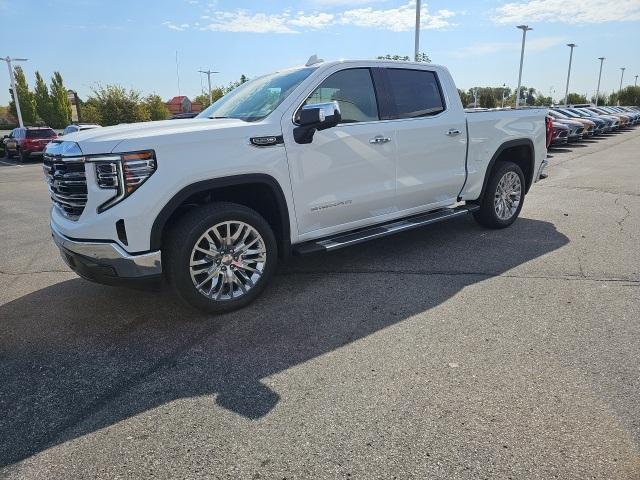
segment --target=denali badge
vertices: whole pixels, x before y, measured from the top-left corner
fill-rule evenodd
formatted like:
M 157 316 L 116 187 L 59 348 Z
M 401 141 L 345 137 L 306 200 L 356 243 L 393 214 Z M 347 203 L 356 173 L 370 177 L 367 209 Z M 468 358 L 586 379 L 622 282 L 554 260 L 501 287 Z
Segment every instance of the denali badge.
M 311 211 L 319 211 L 335 207 L 342 206 L 350 205 L 352 202 L 352 200 L 347 200 L 343 201 L 335 202 L 328 204 L 322 205 L 311 208 Z

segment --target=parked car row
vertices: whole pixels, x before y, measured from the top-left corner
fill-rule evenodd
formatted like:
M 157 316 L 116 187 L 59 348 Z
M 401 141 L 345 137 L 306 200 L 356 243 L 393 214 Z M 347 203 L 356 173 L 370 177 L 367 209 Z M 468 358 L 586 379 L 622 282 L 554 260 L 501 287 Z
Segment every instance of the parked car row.
M 20 161 L 24 162 L 34 157 L 41 157 L 46 146 L 50 142 L 60 136 L 50 127 L 19 127 L 12 130 L 10 134 L 3 137 L 2 142 L 5 154 L 7 158 L 18 157 Z M 94 124 L 71 124 L 65 128 L 61 135 L 65 135 L 77 132 L 100 127 L 100 125 Z
M 549 115 L 552 121 L 552 131 L 550 145 L 560 145 L 581 140 L 586 138 L 624 129 L 640 123 L 640 108 L 627 106 L 615 107 L 611 106 L 571 105 L 551 107 L 549 111 Z

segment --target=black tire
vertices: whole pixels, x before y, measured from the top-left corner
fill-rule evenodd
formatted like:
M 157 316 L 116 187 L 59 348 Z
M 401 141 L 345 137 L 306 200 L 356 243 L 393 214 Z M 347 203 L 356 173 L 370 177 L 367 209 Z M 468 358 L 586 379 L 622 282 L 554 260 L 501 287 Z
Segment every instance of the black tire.
M 7 159 L 11 159 L 13 157 L 13 153 L 11 153 L 11 151 L 7 149 L 6 152 L 6 157 Z
M 196 208 L 187 213 L 172 227 L 165 240 L 163 251 L 163 262 L 168 280 L 179 297 L 186 303 L 201 310 L 211 313 L 222 313 L 242 308 L 259 296 L 276 270 L 278 260 L 277 243 L 272 229 L 266 220 L 255 211 L 242 205 L 225 202 L 218 202 Z M 215 300 L 200 292 L 191 277 L 190 265 L 192 252 L 201 236 L 216 225 L 229 221 L 243 222 L 257 231 L 264 243 L 266 255 L 262 274 L 246 292 L 235 298 Z M 244 283 L 245 288 L 249 285 Z
M 483 196 L 478 203 L 480 209 L 474 212 L 474 219 L 481 225 L 489 228 L 496 229 L 505 228 L 511 225 L 518 217 L 523 205 L 525 196 L 525 182 L 524 175 L 520 167 L 512 162 L 507 161 L 500 162 L 495 165 Z M 520 180 L 520 200 L 516 210 L 507 218 L 499 218 L 494 204 L 500 180 L 510 172 L 516 173 Z

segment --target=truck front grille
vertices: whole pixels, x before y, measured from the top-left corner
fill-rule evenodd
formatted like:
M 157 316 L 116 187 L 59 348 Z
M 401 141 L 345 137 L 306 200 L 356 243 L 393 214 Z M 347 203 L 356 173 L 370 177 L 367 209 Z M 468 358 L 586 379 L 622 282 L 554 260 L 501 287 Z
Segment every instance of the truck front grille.
M 74 157 L 64 157 L 45 155 L 43 159 L 43 169 L 48 186 L 51 198 L 56 208 L 66 217 L 72 220 L 77 220 L 84 210 L 87 200 L 87 185 L 85 175 L 85 165 L 82 158 Z

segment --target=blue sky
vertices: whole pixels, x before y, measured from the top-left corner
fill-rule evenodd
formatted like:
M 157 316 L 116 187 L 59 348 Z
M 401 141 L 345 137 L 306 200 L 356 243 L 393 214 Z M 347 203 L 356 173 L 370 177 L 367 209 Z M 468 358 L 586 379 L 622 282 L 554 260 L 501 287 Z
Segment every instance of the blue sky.
M 243 74 L 253 77 L 280 68 L 302 64 L 314 52 L 324 59 L 371 58 L 385 53 L 412 55 L 415 3 L 410 0 L 127 0 L 0 0 L 0 56 L 28 57 L 25 67 L 31 87 L 37 69 L 48 79 L 55 70 L 62 72 L 66 85 L 85 97 L 96 83 L 116 83 L 148 93 L 155 92 L 166 98 L 179 94 L 174 53 L 178 51 L 181 94 L 193 96 L 201 92 L 200 68 L 221 71 L 213 80 L 214 84 L 228 83 Z M 635 75 L 640 74 L 640 0 L 478 0 L 474 1 L 434 0 L 423 2 L 422 49 L 437 63 L 448 66 L 460 88 L 506 84 L 513 88 L 517 82 L 521 34 L 514 26 L 525 22 L 534 28 L 527 36 L 523 83 L 559 98 L 564 94 L 569 53 L 566 43 L 576 42 L 570 90 L 591 95 L 595 92 L 599 63 L 596 57 L 605 56 L 601 91 L 617 90 L 622 66 L 626 67 L 624 84 L 633 84 Z M 8 104 L 8 74 L 0 71 L 0 105 Z

